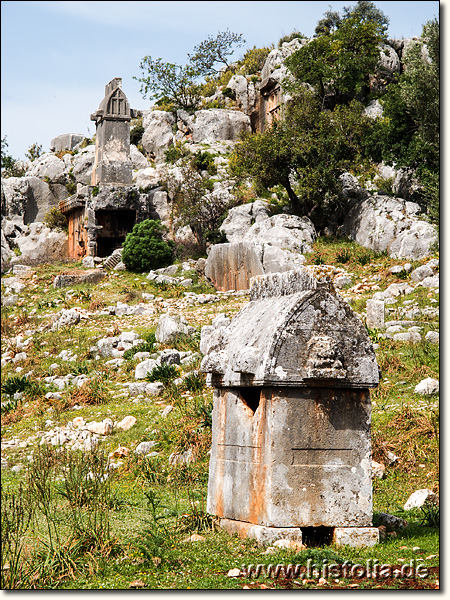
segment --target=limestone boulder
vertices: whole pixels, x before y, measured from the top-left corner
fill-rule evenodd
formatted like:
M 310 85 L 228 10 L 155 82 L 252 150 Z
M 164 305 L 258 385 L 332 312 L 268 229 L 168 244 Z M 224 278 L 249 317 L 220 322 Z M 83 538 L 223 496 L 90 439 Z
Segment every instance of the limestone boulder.
M 259 243 L 264 242 L 265 245 L 295 253 L 303 254 L 312 252 L 312 244 L 317 236 L 313 223 L 306 217 L 300 217 L 292 215 L 283 214 L 279 214 L 267 219 L 261 219 L 253 224 L 246 235 L 246 241 L 254 243 Z
M 393 47 L 387 44 L 381 44 L 379 48 L 379 55 L 378 70 L 382 76 L 386 77 L 392 77 L 392 76 L 400 73 L 401 69 L 401 65 L 399 57 L 397 53 Z
M 135 145 L 131 144 L 130 147 L 130 153 L 132 164 L 133 170 L 145 169 L 150 165 L 147 159 L 138 149 Z
M 173 114 L 165 111 L 155 110 L 146 113 L 143 120 L 143 126 L 145 130 L 141 142 L 144 149 L 148 156 L 149 156 L 157 162 L 164 162 L 165 157 L 165 153 L 173 144 L 175 118 Z
M 135 373 L 135 379 L 145 379 L 157 366 L 157 362 L 154 360 L 149 358 L 141 362 L 136 366 Z
M 238 106 L 246 115 L 250 116 L 256 108 L 256 100 L 257 96 L 255 84 L 242 75 L 234 75 L 227 84 L 227 88 L 231 89 L 235 93 Z
M 194 327 L 190 326 L 187 321 L 183 316 L 179 315 L 164 314 L 160 316 L 155 334 L 156 340 L 161 343 L 166 343 L 174 341 L 180 335 L 192 336 L 196 331 Z
M 404 506 L 404 510 L 410 510 L 414 508 L 418 508 L 426 504 L 430 504 L 439 505 L 439 497 L 430 490 L 425 488 L 423 489 L 417 490 L 410 495 Z
M 136 187 L 140 189 L 144 189 L 157 187 L 159 183 L 160 176 L 158 171 L 155 167 L 148 166 L 148 161 L 146 168 L 140 168 L 133 173 L 133 182 Z
M 96 270 L 84 271 L 76 271 L 72 273 L 61 274 L 56 276 L 53 285 L 55 289 L 88 283 L 93 284 L 100 282 L 106 276 L 106 272 L 101 269 L 94 269 Z
M 59 201 L 68 197 L 68 193 L 64 185 L 60 184 L 53 184 L 51 185 L 35 176 L 26 176 L 21 178 L 13 177 L 2 179 L 2 208 L 4 216 L 16 223 L 21 223 L 26 224 L 43 221 L 46 213 L 52 208 L 57 206 Z
M 284 42 L 280 48 L 276 48 L 269 53 L 261 73 L 261 78 L 262 82 L 266 81 L 269 77 L 279 82 L 283 79 L 286 73 L 286 69 L 283 64 L 285 59 L 303 46 L 309 40 L 296 38 L 289 42 Z
M 80 143 L 84 138 L 83 134 L 68 133 L 57 136 L 50 141 L 50 147 L 53 152 L 59 152 L 67 150 L 72 151 L 76 145 Z
M 240 290 L 247 290 L 250 286 L 250 279 L 255 276 L 264 274 L 263 259 L 263 245 L 256 245 L 252 243 L 242 242 L 234 242 L 236 243 L 217 244 L 211 247 L 205 266 L 205 276 L 219 291 Z
M 237 222 L 242 221 L 244 229 L 242 238 L 231 226 L 233 217 L 226 226 L 230 232 L 230 236 L 235 239 L 246 239 L 231 243 L 214 245 L 210 250 L 205 267 L 205 275 L 219 291 L 240 290 L 249 289 L 251 277 L 272 273 L 278 273 L 300 268 L 305 261 L 304 253 L 312 252 L 312 243 L 316 237 L 315 229 L 312 223 L 308 218 L 282 214 L 264 218 L 264 207 L 262 203 L 256 211 L 261 217 L 245 232 L 245 226 L 252 217 L 248 209 L 235 212 Z
M 190 126 L 192 133 L 192 141 L 195 143 L 205 142 L 210 143 L 217 141 L 236 141 L 242 132 L 251 132 L 251 127 L 250 118 L 242 112 L 223 109 L 207 109 L 198 111 L 194 114 L 190 121 Z
M 63 160 L 59 158 L 52 153 L 45 153 L 33 162 L 29 174 L 27 175 L 37 177 L 51 183 L 67 184 L 67 177 L 66 166 Z
M 420 207 L 415 203 L 382 195 L 373 195 L 361 201 L 353 201 L 339 233 L 348 236 L 362 246 L 378 252 L 388 251 L 389 256 L 399 259 L 420 259 L 430 254 L 432 245 L 437 241 L 437 233 L 433 225 L 421 219 L 419 215 Z
M 415 386 L 414 393 L 422 395 L 433 395 L 439 393 L 439 381 L 433 378 L 426 378 L 421 381 Z
M 95 145 L 89 145 L 71 157 L 71 165 L 69 169 L 75 179 L 76 183 L 80 183 L 86 185 L 90 185 L 95 156 Z
M 40 223 L 31 223 L 27 229 L 25 234 L 15 239 L 21 255 L 11 258 L 11 264 L 20 264 L 31 265 L 49 262 L 65 261 L 68 257 L 68 237 L 66 232 L 56 230 L 52 230 Z
M 160 220 L 164 225 L 169 226 L 171 221 L 172 208 L 168 196 L 167 192 L 160 189 L 156 189 L 150 193 L 150 206 L 149 204 L 151 218 Z
M 383 116 L 383 112 L 384 112 L 383 108 L 381 104 L 378 100 L 373 100 L 364 108 L 363 113 L 365 115 L 372 119 L 375 119 Z
M 228 242 L 233 243 L 245 241 L 247 233 L 254 224 L 266 219 L 270 217 L 270 211 L 269 204 L 265 201 L 259 199 L 254 202 L 242 205 L 230 209 L 228 215 L 220 227 L 220 231 L 226 235 Z
M 8 269 L 11 259 L 14 255 L 13 251 L 10 247 L 2 229 L 1 232 L 1 271 L 2 273 Z

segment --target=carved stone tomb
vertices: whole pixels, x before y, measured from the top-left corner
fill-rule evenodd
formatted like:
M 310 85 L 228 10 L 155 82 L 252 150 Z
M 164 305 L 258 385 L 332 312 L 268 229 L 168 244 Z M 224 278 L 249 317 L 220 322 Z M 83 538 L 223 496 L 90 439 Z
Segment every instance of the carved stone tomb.
M 346 302 L 327 284 L 321 284 L 307 269 L 253 278 L 250 301 L 228 325 L 216 329 L 206 328 L 207 338 L 203 340 L 204 358 L 201 366 L 214 390 L 213 423 L 207 510 L 221 518 L 221 524 L 226 530 L 267 542 L 282 538 L 292 538 L 307 544 L 315 540 L 357 545 L 374 545 L 378 540 L 378 529 L 372 526 L 372 488 L 370 428 L 371 418 L 370 388 L 378 386 L 378 367 L 370 339 L 365 328 Z

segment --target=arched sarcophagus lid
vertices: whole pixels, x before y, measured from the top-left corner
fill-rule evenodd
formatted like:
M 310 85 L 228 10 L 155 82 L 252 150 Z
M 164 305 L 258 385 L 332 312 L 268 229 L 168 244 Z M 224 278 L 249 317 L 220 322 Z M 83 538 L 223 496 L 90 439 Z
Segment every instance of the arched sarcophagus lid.
M 132 117 L 132 113 L 129 102 L 125 94 L 121 88 L 122 82 L 122 78 L 115 78 L 105 86 L 105 96 L 101 102 L 98 109 L 94 115 L 91 116 L 92 120 L 101 119 L 123 119 L 130 120 Z
M 288 276 L 300 291 L 272 296 L 273 284 L 282 274 L 259 278 L 256 282 L 257 293 L 250 294 L 253 298 L 234 318 L 228 327 L 222 329 L 210 340 L 202 364 L 202 370 L 210 375 L 210 383 L 215 387 L 271 386 L 368 388 L 377 386 L 379 378 L 378 366 L 372 344 L 365 327 L 342 297 L 332 291 L 309 275 L 305 268 Z

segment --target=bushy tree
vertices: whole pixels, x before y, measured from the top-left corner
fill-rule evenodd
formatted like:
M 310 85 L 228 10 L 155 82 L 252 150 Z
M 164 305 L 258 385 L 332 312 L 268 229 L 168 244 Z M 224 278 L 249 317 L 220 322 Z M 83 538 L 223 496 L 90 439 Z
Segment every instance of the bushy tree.
M 324 13 L 324 18 L 320 19 L 315 29 L 315 36 L 325 35 L 329 35 L 335 31 L 341 23 L 342 19 L 341 15 L 336 11 L 332 11 L 330 6 L 330 9 Z
M 247 50 L 242 60 L 238 62 L 239 72 L 244 73 L 247 75 L 252 75 L 260 72 L 264 66 L 267 57 L 273 48 L 273 46 L 267 47 L 258 48 L 255 46 L 252 48 Z
M 140 91 L 143 97 L 165 102 L 167 104 L 172 104 L 175 109 L 180 108 L 188 111 L 194 110 L 199 106 L 200 100 L 199 88 L 196 84 L 196 80 L 201 74 L 190 65 L 184 66 L 180 66 L 173 63 L 164 62 L 161 58 L 154 59 L 150 56 L 145 56 L 140 63 L 140 67 L 142 74 L 141 78 L 133 77 L 141 83 Z
M 122 260 L 128 270 L 135 272 L 143 272 L 167 266 L 172 263 L 173 255 L 173 244 L 171 241 L 167 242 L 163 240 L 164 229 L 160 222 L 147 219 L 135 225 L 130 233 L 128 233 L 124 242 L 122 252 Z
M 334 218 L 341 204 L 339 176 L 356 165 L 368 164 L 367 150 L 364 141 L 371 132 L 372 120 L 362 115 L 362 105 L 354 100 L 349 104 L 336 107 L 334 111 L 324 111 L 318 98 L 311 92 L 303 89 L 287 108 L 283 120 L 275 121 L 269 129 L 262 133 L 244 136 L 237 144 L 230 160 L 230 169 L 233 176 L 242 178 L 251 175 L 261 192 L 281 184 L 289 197 L 291 210 L 296 214 L 309 216 L 320 229 L 330 218 Z
M 141 142 L 143 135 L 145 131 L 144 127 L 142 125 L 138 125 L 134 127 L 133 127 L 130 132 L 130 143 L 136 146 Z
M 45 225 L 51 229 L 54 229 L 62 231 L 68 231 L 68 222 L 66 216 L 56 207 L 52 207 L 44 216 L 44 221 Z
M 228 31 L 220 32 L 214 37 L 210 36 L 204 41 L 194 48 L 194 53 L 188 56 L 188 63 L 184 66 L 164 61 L 160 58 L 154 59 L 150 56 L 145 56 L 140 63 L 141 77 L 133 77 L 142 84 L 140 90 L 144 98 L 148 97 L 171 106 L 175 109 L 179 108 L 189 111 L 193 111 L 200 105 L 201 97 L 201 89 L 199 82 L 203 78 L 218 74 L 217 64 L 228 66 L 227 58 L 234 52 L 236 46 L 241 46 L 245 41 L 241 34 L 236 34 Z
M 198 245 L 200 252 L 206 252 L 207 243 L 217 236 L 217 231 L 225 211 L 229 208 L 229 197 L 223 197 L 212 193 L 213 183 L 209 178 L 203 177 L 199 170 L 194 160 L 185 160 L 178 170 L 177 178 L 167 175 L 163 180 L 173 203 L 174 216 L 180 225 L 190 227 Z
M 366 19 L 356 13 L 342 20 L 339 26 L 331 33 L 324 33 L 313 39 L 287 58 L 285 62 L 292 76 L 282 83 L 286 90 L 295 92 L 305 83 L 312 85 L 324 105 L 327 99 L 329 107 L 339 104 L 347 103 L 357 96 L 369 90 L 369 76 L 374 73 L 379 59 L 379 45 L 383 37 L 383 28 L 378 22 Z
M 31 161 L 33 161 L 39 158 L 42 154 L 42 145 L 35 142 L 29 148 L 26 154 L 24 155 Z
M 440 91 L 439 22 L 435 19 L 424 25 L 421 40 L 415 43 L 408 51 L 404 59 L 405 69 L 396 83 L 389 85 L 387 93 L 380 99 L 384 109 L 383 118 L 378 119 L 371 146 L 374 158 L 392 164 L 413 169 L 423 187 L 422 194 L 418 194 L 416 198 L 428 212 L 431 218 L 436 222 L 439 212 L 440 128 Z
M 337 24 L 337 28 L 348 19 L 352 19 L 356 18 L 358 21 L 367 23 L 371 22 L 377 25 L 382 35 L 386 35 L 387 33 L 389 22 L 389 18 L 379 9 L 376 6 L 373 2 L 365 0 L 358 0 L 355 6 L 344 7 L 344 16 Z
M 188 55 L 190 64 L 204 77 L 218 74 L 221 70 L 215 65 L 222 65 L 222 67 L 229 67 L 229 57 L 234 53 L 236 48 L 240 47 L 246 42 L 241 34 L 231 33 L 228 29 L 224 32 L 219 32 L 215 37 L 210 36 L 194 48 L 194 54 Z
M 8 149 L 7 136 L 5 135 L 1 140 L 1 176 L 5 178 L 8 177 L 21 177 L 24 173 L 24 169 L 18 165 L 18 161 L 8 154 Z

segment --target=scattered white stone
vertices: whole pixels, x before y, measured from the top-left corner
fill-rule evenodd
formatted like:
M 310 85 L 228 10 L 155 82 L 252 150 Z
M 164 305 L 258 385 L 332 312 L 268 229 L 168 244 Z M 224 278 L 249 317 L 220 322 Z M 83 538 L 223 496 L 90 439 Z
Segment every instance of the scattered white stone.
M 419 343 L 422 339 L 420 334 L 416 332 L 412 331 L 412 332 L 408 331 L 406 332 L 396 333 L 393 337 L 394 341 L 400 341 L 414 343 Z
M 147 359 L 137 365 L 135 371 L 135 379 L 145 379 L 158 365 L 157 361 L 152 359 Z
M 134 426 L 137 420 L 134 416 L 126 416 L 126 417 L 116 424 L 116 428 L 126 431 L 130 429 Z
M 195 533 L 190 536 L 184 539 L 183 538 L 183 542 L 199 542 L 204 541 L 207 539 L 205 537 Z
M 137 446 L 135 450 L 135 454 L 142 455 L 147 455 L 151 450 L 157 443 L 158 442 L 152 441 L 145 441 L 143 442 L 142 442 Z
M 439 344 L 439 332 L 431 331 L 430 331 L 426 334 L 425 339 L 425 340 L 430 342 L 432 343 Z
M 385 465 L 382 464 L 372 460 L 372 476 L 381 479 L 384 477 L 385 473 Z
M 297 551 L 301 551 L 305 549 L 305 546 L 300 542 L 295 540 L 285 539 L 280 539 L 276 541 L 275 541 L 273 545 L 273 546 L 277 548 L 288 549 L 293 549 Z
M 391 466 L 395 464 L 400 460 L 398 456 L 397 456 L 393 453 L 389 451 L 387 452 L 387 456 L 389 463 Z
M 419 282 L 423 281 L 424 279 L 428 277 L 432 277 L 434 275 L 433 270 L 430 266 L 426 265 L 422 265 L 412 271 L 410 276 L 412 281 Z
M 110 435 L 113 430 L 113 422 L 109 417 L 100 422 L 96 422 L 94 421 L 86 424 L 86 429 L 92 433 L 103 435 Z
M 414 388 L 414 393 L 422 395 L 431 395 L 439 393 L 439 381 L 435 379 L 431 378 L 426 378 L 416 385 L 415 390 Z
M 241 572 L 239 568 L 236 568 L 229 570 L 227 574 L 228 577 L 239 577 L 241 574 Z
M 420 489 L 412 493 L 406 502 L 404 506 L 404 510 L 409 510 L 413 508 L 418 508 L 422 506 L 426 503 L 439 504 L 439 497 L 430 490 L 428 489 Z
M 162 412 L 161 415 L 163 418 L 167 417 L 170 412 L 172 412 L 172 411 L 174 407 L 170 405 L 166 407 L 165 408 Z

